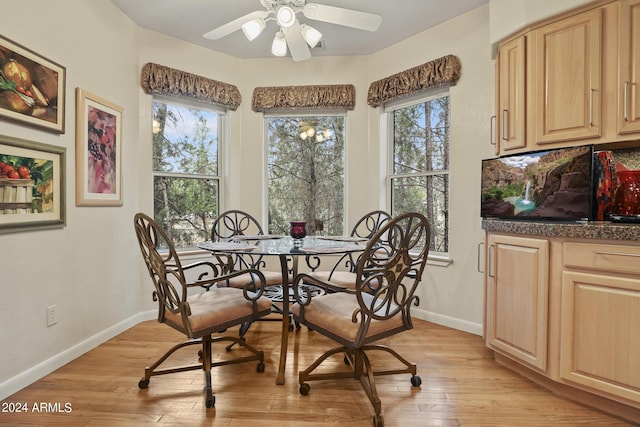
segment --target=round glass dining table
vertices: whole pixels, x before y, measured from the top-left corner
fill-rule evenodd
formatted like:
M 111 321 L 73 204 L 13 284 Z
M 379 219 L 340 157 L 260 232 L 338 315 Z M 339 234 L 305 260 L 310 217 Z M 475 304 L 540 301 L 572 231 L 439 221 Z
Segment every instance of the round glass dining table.
M 282 276 L 284 278 L 290 277 L 295 278 L 298 272 L 298 261 L 300 256 L 310 256 L 316 259 L 323 255 L 340 255 L 363 251 L 366 245 L 366 240 L 359 238 L 353 238 L 345 236 L 308 237 L 296 240 L 288 236 L 258 235 L 256 236 L 237 236 L 230 240 L 204 243 L 197 245 L 201 248 L 215 253 L 244 254 L 250 255 L 254 260 L 263 256 L 275 256 L 279 258 Z M 280 356 L 276 384 L 281 385 L 285 383 L 284 379 L 290 324 L 289 308 L 290 302 L 290 291 L 284 291 L 284 285 L 281 293 L 282 315 L 282 330 Z

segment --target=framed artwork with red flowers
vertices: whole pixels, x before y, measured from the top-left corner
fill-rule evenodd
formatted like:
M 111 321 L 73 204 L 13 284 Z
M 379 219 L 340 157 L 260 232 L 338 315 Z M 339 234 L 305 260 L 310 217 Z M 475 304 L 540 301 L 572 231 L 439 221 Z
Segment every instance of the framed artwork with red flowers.
M 123 108 L 100 97 L 92 94 L 80 88 L 76 88 L 76 206 L 122 206 L 122 118 Z

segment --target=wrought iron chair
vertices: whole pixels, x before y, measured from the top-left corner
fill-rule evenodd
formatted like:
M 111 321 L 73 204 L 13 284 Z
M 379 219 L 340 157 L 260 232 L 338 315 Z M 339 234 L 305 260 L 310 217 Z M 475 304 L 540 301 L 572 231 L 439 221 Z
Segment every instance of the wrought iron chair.
M 420 302 L 415 293 L 425 267 L 428 254 L 430 230 L 428 220 L 420 213 L 407 213 L 391 219 L 371 238 L 362 256 L 358 261 L 355 274 L 354 293 L 333 293 L 317 296 L 303 293 L 299 288 L 303 282 L 309 282 L 322 287 L 325 283 L 308 274 L 299 274 L 293 282 L 296 303 L 292 308 L 294 318 L 311 329 L 337 342 L 339 346 L 327 351 L 305 370 L 299 372 L 299 392 L 303 395 L 309 395 L 310 387 L 306 381 L 348 378 L 359 380 L 375 411 L 373 426 L 383 426 L 382 405 L 374 382 L 375 376 L 405 373 L 411 374 L 411 386 L 420 387 L 422 378 L 416 375 L 416 365 L 409 362 L 393 349 L 375 342 L 412 328 L 410 308 Z M 382 351 L 394 357 L 404 367 L 397 369 L 375 370 L 368 355 L 374 351 Z M 344 361 L 351 368 L 332 372 L 314 372 L 325 360 L 337 354 L 344 355 Z
M 271 313 L 271 302 L 262 296 L 265 280 L 261 272 L 254 269 L 232 271 L 231 259 L 227 257 L 216 257 L 213 262 L 199 262 L 183 266 L 175 250 L 172 240 L 153 219 L 143 213 L 137 213 L 134 218 L 135 231 L 145 263 L 154 285 L 153 298 L 158 304 L 158 322 L 163 323 L 184 334 L 189 340 L 174 346 L 152 365 L 145 368 L 145 375 L 139 382 L 140 389 L 147 389 L 152 376 L 202 369 L 205 375 L 205 404 L 208 409 L 216 405 L 211 383 L 211 367 L 258 360 L 256 371 L 262 373 L 265 368 L 263 352 L 257 350 L 238 337 L 211 335 L 222 332 L 231 327 L 256 320 Z M 198 363 L 193 365 L 161 369 L 157 369 L 178 349 L 192 345 L 200 346 Z M 250 354 L 213 362 L 211 349 L 212 343 L 225 341 L 240 345 Z M 227 287 L 219 288 L 214 285 L 226 279 L 232 279 L 241 276 L 252 278 L 243 289 Z M 185 274 L 187 270 L 199 275 L 195 281 L 188 281 Z M 168 248 L 161 252 L 157 248 Z
M 256 218 L 243 210 L 227 210 L 217 217 L 212 226 L 211 238 L 212 242 L 250 236 L 265 236 L 264 230 Z M 265 289 L 265 294 L 272 302 L 272 309 L 274 313 L 282 314 L 281 308 L 276 304 L 282 301 L 282 292 L 287 291 L 292 279 L 291 273 L 284 281 L 281 271 L 274 271 L 265 269 L 266 263 L 261 255 L 255 255 L 248 253 L 232 254 L 234 269 L 258 268 L 263 274 L 266 280 Z M 243 287 L 251 279 L 246 276 L 226 280 L 226 286 L 237 287 Z M 248 322 L 240 327 L 240 338 L 245 335 L 252 323 Z M 263 320 L 280 320 L 279 318 Z M 297 322 L 295 327 L 300 328 Z M 293 324 L 289 327 L 293 329 Z M 231 348 L 232 344 L 227 348 Z
M 212 226 L 211 239 L 213 242 L 232 239 L 235 237 L 258 236 L 263 236 L 265 235 L 261 225 L 253 216 L 246 212 L 239 210 L 229 210 L 222 213 L 217 217 Z M 257 256 L 250 254 L 232 254 L 234 269 L 240 269 L 253 268 L 261 270 L 265 278 L 267 286 L 280 285 L 283 283 L 282 273 L 279 271 L 264 270 L 265 262 L 262 256 Z M 242 276 L 234 279 L 229 279 L 227 285 L 233 287 L 243 287 L 250 278 L 246 276 Z M 289 277 L 287 282 L 291 282 L 291 277 Z
M 357 259 L 362 255 L 357 253 L 349 253 L 342 256 L 335 261 L 331 269 L 327 270 L 315 270 L 320 264 L 320 258 L 316 256 L 308 256 L 306 261 L 308 265 L 312 270 L 310 274 L 313 278 L 319 280 L 328 284 L 328 291 L 353 291 L 355 282 L 355 272 L 357 264 Z M 380 210 L 375 210 L 366 214 L 359 219 L 354 226 L 349 237 L 369 240 L 391 217 L 390 213 Z

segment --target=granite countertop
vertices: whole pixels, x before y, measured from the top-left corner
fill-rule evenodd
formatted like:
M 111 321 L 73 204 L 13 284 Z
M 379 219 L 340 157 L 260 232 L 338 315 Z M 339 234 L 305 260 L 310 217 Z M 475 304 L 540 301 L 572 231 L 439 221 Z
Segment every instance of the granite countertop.
M 517 220 L 484 219 L 482 222 L 482 229 L 486 231 L 508 233 L 513 233 L 551 237 L 577 238 L 607 240 L 615 240 L 640 241 L 640 224 L 626 224 L 607 222 L 544 222 Z

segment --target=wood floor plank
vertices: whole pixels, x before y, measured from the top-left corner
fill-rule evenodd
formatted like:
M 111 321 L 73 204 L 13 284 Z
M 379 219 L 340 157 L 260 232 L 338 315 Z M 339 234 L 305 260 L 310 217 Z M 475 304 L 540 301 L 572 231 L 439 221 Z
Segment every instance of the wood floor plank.
M 183 339 L 180 334 L 154 321 L 139 324 L 6 399 L 3 403 L 51 404 L 70 405 L 70 412 L 0 412 L 0 425 L 131 426 L 168 426 L 211 425 L 227 427 L 265 426 L 294 427 L 311 427 L 346 424 L 350 427 L 372 426 L 373 411 L 365 394 L 356 380 L 312 381 L 309 396 L 299 395 L 297 375 L 333 344 L 330 340 L 305 328 L 290 334 L 285 386 L 276 386 L 280 332 L 280 322 L 256 322 L 246 335 L 248 341 L 265 352 L 265 373 L 256 373 L 255 362 L 213 368 L 212 379 L 217 407 L 207 410 L 204 405 L 202 371 L 194 371 L 151 378 L 149 388 L 141 391 L 137 385 L 144 372 L 144 367 L 151 364 L 170 347 Z M 414 329 L 385 341 L 408 359 L 417 363 L 423 386 L 412 388 L 407 374 L 379 377 L 376 383 L 382 402 L 386 426 L 581 426 L 631 426 L 618 418 L 557 396 L 535 383 L 496 363 L 480 337 L 415 319 Z M 178 365 L 196 363 L 196 346 L 179 351 L 169 362 Z M 228 352 L 219 343 L 213 350 L 215 357 L 229 357 L 240 353 L 243 349 L 235 348 Z M 374 365 L 392 366 L 387 354 L 371 356 Z M 327 362 L 327 369 L 345 369 L 341 356 Z

